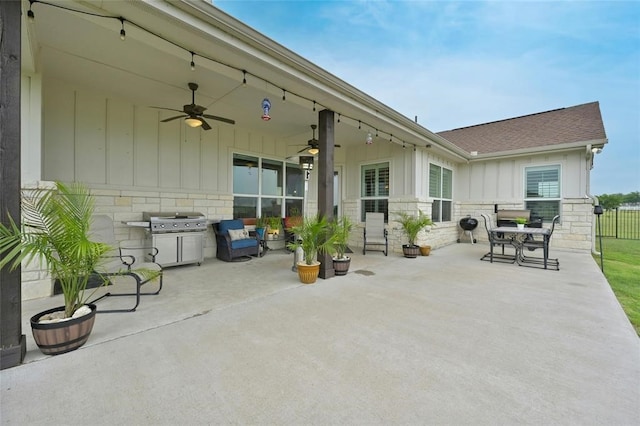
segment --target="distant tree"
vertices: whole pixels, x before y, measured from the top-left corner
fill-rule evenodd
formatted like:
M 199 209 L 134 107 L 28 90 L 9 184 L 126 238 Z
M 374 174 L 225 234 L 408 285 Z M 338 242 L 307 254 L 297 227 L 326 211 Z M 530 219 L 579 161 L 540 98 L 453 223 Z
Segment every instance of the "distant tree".
M 603 194 L 598 196 L 598 199 L 602 208 L 606 210 L 610 210 L 618 208 L 623 202 L 623 195 L 618 193 L 619 194 Z
M 629 204 L 640 203 L 640 192 L 636 191 L 625 195 L 624 194 L 622 203 L 625 204 Z

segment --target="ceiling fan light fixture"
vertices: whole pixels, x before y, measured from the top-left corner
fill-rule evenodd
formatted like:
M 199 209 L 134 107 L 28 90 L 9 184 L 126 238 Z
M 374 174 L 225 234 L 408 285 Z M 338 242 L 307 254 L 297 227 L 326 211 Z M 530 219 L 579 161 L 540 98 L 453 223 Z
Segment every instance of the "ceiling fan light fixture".
M 317 148 L 311 148 L 307 151 L 312 155 L 315 155 L 319 153 L 319 149 Z
M 197 117 L 188 117 L 185 119 L 185 123 L 189 126 L 193 128 L 197 127 L 202 126 L 203 123 L 202 120 Z

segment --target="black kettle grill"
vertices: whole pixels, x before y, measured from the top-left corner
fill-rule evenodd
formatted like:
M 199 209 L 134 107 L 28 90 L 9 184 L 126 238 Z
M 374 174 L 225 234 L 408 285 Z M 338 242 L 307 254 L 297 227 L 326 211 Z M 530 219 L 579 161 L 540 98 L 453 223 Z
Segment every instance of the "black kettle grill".
M 459 225 L 461 229 L 461 235 L 463 238 L 466 234 L 470 240 L 472 244 L 476 243 L 477 241 L 473 236 L 473 230 L 475 230 L 478 225 L 478 220 L 469 216 L 463 218 L 459 221 Z M 457 240 L 458 243 L 462 242 L 460 236 Z

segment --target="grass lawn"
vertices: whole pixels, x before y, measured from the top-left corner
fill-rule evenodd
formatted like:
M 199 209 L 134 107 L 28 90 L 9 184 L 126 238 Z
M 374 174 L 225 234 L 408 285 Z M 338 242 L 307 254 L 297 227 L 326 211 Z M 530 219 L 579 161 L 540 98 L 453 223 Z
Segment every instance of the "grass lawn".
M 604 265 L 604 274 L 623 308 L 639 336 L 640 336 L 640 240 L 627 240 L 608 238 L 602 238 Z M 600 264 L 600 256 L 594 256 L 598 264 Z M 599 243 L 595 246 L 599 249 Z

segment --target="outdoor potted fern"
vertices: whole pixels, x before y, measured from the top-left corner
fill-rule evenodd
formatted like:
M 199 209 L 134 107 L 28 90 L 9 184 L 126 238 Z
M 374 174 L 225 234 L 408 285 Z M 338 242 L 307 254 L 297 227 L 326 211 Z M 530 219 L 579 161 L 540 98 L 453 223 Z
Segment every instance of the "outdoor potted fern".
M 518 229 L 524 229 L 525 225 L 528 223 L 528 219 L 525 217 L 516 217 L 514 220 Z
M 417 237 L 419 232 L 426 227 L 433 224 L 430 218 L 420 210 L 418 215 L 413 215 L 403 212 L 396 213 L 398 220 L 402 227 L 402 229 L 408 240 L 408 244 L 403 244 L 403 253 L 406 258 L 416 258 L 420 252 L 420 248 L 416 243 Z
M 67 185 L 57 181 L 54 188 L 43 188 L 23 191 L 21 200 L 22 218 L 20 228 L 11 217 L 9 226 L 0 223 L 0 268 L 8 266 L 13 270 L 19 266 L 22 261 L 44 261 L 50 270 L 52 276 L 59 281 L 64 298 L 64 305 L 40 313 L 30 318 L 34 338 L 43 353 L 55 355 L 77 349 L 86 342 L 92 329 L 96 311 L 96 305 L 87 303 L 91 295 L 84 297 L 88 281 L 102 257 L 112 249 L 109 245 L 92 241 L 89 237 L 89 230 L 94 209 L 94 200 L 85 186 L 79 183 Z
M 297 269 L 300 281 L 306 284 L 311 284 L 316 282 L 320 267 L 320 263 L 317 259 L 318 254 L 331 253 L 334 251 L 335 237 L 326 218 L 320 214 L 312 217 L 305 217 L 300 224 L 291 228 L 291 230 L 296 236 L 295 241 L 287 243 L 287 248 L 295 252 L 300 247 L 303 251 L 303 261 L 297 263 Z
M 346 253 L 350 233 L 353 227 L 353 224 L 348 216 L 343 216 L 331 223 L 331 230 L 334 236 L 333 266 L 334 266 L 335 275 L 341 276 L 342 275 L 346 275 L 349 269 L 351 259 Z

